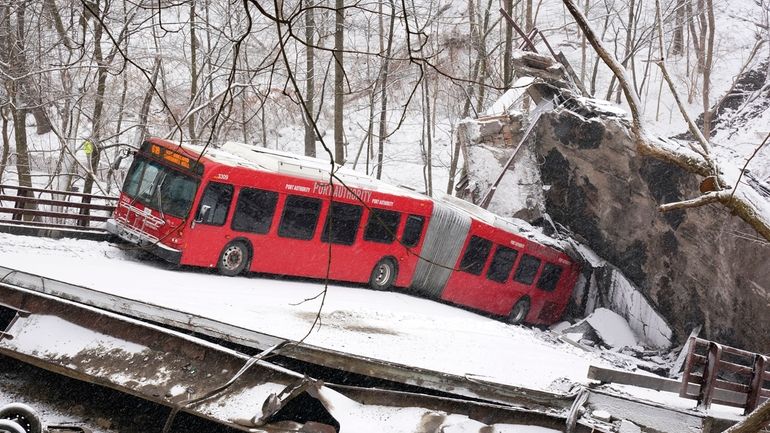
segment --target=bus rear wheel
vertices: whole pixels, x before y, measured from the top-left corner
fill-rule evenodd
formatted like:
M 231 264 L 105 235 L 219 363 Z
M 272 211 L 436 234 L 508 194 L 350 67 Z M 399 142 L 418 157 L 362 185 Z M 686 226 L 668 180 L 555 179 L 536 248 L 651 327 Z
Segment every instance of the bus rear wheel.
M 523 297 L 518 300 L 511 310 L 506 322 L 510 324 L 517 325 L 523 323 L 528 314 L 530 309 L 531 303 L 528 297 Z
M 387 290 L 391 288 L 396 279 L 397 273 L 397 267 L 395 261 L 390 258 L 382 258 L 375 266 L 372 271 L 369 281 L 370 287 L 375 290 Z
M 249 251 L 246 245 L 243 242 L 237 241 L 236 242 L 232 242 L 225 246 L 220 256 L 217 267 L 220 273 L 227 276 L 235 276 L 244 271 L 249 259 Z

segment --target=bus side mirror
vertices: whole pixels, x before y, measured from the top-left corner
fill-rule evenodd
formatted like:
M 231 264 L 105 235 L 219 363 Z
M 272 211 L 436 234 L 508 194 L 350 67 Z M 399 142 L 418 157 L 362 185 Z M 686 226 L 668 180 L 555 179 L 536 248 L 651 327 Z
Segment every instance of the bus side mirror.
M 207 205 L 202 205 L 195 221 L 199 223 L 205 221 L 211 208 L 211 206 Z

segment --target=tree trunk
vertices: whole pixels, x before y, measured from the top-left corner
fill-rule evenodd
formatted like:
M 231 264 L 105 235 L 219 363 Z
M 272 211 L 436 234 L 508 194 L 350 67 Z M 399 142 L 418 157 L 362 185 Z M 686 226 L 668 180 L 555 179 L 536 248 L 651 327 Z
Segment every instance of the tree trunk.
M 525 31 L 528 35 L 534 27 L 533 14 L 533 7 L 532 0 L 525 0 Z M 523 100 L 522 108 L 525 113 L 530 113 L 530 97 L 524 97 Z
M 18 184 L 21 187 L 32 187 L 30 168 L 30 160 L 28 150 L 27 138 L 25 120 L 26 114 L 24 109 L 11 109 L 13 120 L 17 159 L 16 163 Z M 17 202 L 16 208 L 30 209 L 35 207 L 32 203 Z M 32 197 L 33 195 L 31 191 L 20 190 L 17 190 L 17 196 L 24 197 Z M 14 89 L 14 93 L 13 97 L 18 101 L 17 89 Z M 14 214 L 13 219 L 20 220 L 22 216 Z M 32 220 L 33 218 L 25 215 L 24 220 Z
M 36 127 L 36 134 L 41 135 L 46 134 L 52 130 L 52 125 L 43 107 L 43 103 L 39 88 L 30 75 L 30 67 L 27 62 L 27 49 L 26 45 L 27 41 L 26 28 L 26 12 L 27 2 L 22 2 L 18 5 L 17 12 L 17 16 L 15 40 L 15 49 L 11 54 L 14 58 L 11 63 L 16 67 L 13 68 L 16 75 L 23 78 L 19 79 L 16 95 L 18 100 L 18 107 L 23 105 L 26 109 L 22 110 L 24 114 L 31 113 L 35 119 Z
M 10 141 L 8 133 L 8 119 L 6 116 L 6 112 L 4 109 L 0 109 L 0 117 L 2 117 L 2 154 L 0 157 L 0 183 L 4 182 L 3 181 L 3 176 L 5 169 L 7 165 L 8 159 L 10 152 Z
M 316 136 L 314 125 L 314 92 L 315 88 L 314 79 L 314 33 L 315 29 L 314 16 L 314 4 L 312 0 L 307 0 L 306 4 L 305 19 L 306 57 L 306 92 L 305 101 L 306 109 L 305 111 L 304 152 L 306 156 L 316 157 L 316 150 L 315 146 Z
M 585 79 L 587 70 L 587 43 L 585 35 L 581 33 L 581 72 L 580 79 L 582 83 L 585 83 Z M 589 6 L 590 0 L 585 0 L 584 7 L 584 14 L 588 17 L 589 10 Z
M 395 18 L 396 12 L 394 0 L 389 1 L 391 11 L 387 42 L 387 46 L 383 62 L 380 84 L 380 93 L 381 91 L 380 102 L 381 100 L 378 138 L 378 146 L 377 163 L 376 178 L 380 180 L 382 173 L 384 146 L 388 131 L 387 124 L 387 89 L 389 77 L 389 68 L 392 51 L 392 43 L 393 39 Z
M 704 46 L 703 59 L 703 81 L 702 85 L 703 123 L 703 134 L 706 139 L 710 139 L 711 133 L 711 126 L 713 114 L 711 110 L 710 97 L 710 89 L 711 83 L 710 78 L 713 65 L 714 38 L 715 30 L 715 22 L 713 10 L 713 4 L 712 0 L 706 0 L 705 8 L 705 12 L 707 16 L 707 36 L 701 36 L 706 38 Z
M 432 196 L 433 187 L 432 184 L 432 146 L 433 142 L 432 137 L 432 129 L 431 108 L 428 80 L 423 80 L 422 92 L 423 96 L 423 125 L 425 152 L 424 169 L 426 192 L 429 196 Z
M 18 185 L 22 187 L 32 187 L 26 128 L 26 102 L 22 98 L 24 87 L 23 80 L 9 80 L 6 84 L 7 95 L 9 100 L 14 133 Z M 25 34 L 24 30 L 26 19 L 26 2 L 22 2 L 16 6 L 16 14 L 15 29 L 11 24 L 12 12 L 8 7 L 4 8 L 2 15 L 3 20 L 0 24 L 0 34 L 5 38 L 0 44 L 5 45 L 6 50 L 0 54 L 3 61 L 9 65 L 11 75 L 21 77 L 28 73 L 28 66 L 26 60 Z M 31 197 L 32 193 L 28 191 L 17 190 L 17 195 L 23 197 Z M 15 208 L 34 208 L 34 205 L 17 202 Z M 14 215 L 13 219 L 20 220 L 22 215 Z
M 684 38 L 685 16 L 685 0 L 676 0 L 675 25 L 673 35 L 672 47 L 671 51 L 672 55 L 681 55 L 684 50 Z
M 628 7 L 628 15 L 626 29 L 626 35 L 624 51 L 624 61 L 621 63 L 624 68 L 628 69 L 629 62 L 631 62 L 631 71 L 632 77 L 635 77 L 635 73 L 632 53 L 633 37 L 633 32 L 635 24 L 634 20 L 635 12 L 635 0 L 630 0 Z M 621 98 L 621 89 L 619 85 L 616 91 L 615 103 L 620 104 Z M 638 88 L 637 93 L 638 95 Z
M 92 131 L 90 139 L 93 146 L 88 162 L 88 171 L 84 185 L 83 192 L 87 194 L 91 194 L 95 182 L 100 158 L 100 154 L 102 145 L 101 141 L 104 101 L 108 71 L 101 48 L 101 42 L 104 30 L 103 26 L 99 20 L 94 19 L 94 49 L 93 54 L 95 63 L 97 64 L 97 86 L 92 117 Z M 88 215 L 90 211 L 86 208 L 82 208 L 81 214 Z M 84 203 L 90 203 L 90 197 L 85 196 L 82 201 Z M 82 220 L 82 225 L 88 225 L 88 220 Z
M 450 161 L 449 176 L 446 190 L 446 194 L 453 195 L 453 191 L 455 183 L 455 179 L 457 174 L 457 168 L 460 150 L 459 140 L 456 139 L 454 133 L 455 135 L 454 123 L 452 123 L 450 131 L 450 146 L 452 150 L 452 156 Z
M 198 91 L 198 80 L 197 57 L 198 43 L 195 31 L 196 21 L 196 13 L 195 6 L 196 2 L 192 1 L 190 4 L 190 61 L 191 79 L 190 102 L 190 107 L 194 106 Z M 195 113 L 191 113 L 188 117 L 188 132 L 190 140 L 195 141 L 196 139 L 196 117 Z
M 503 65 L 503 84 L 505 89 L 510 89 L 513 81 L 512 58 L 513 34 L 513 27 L 509 22 L 505 30 L 504 62 Z M 504 0 L 504 9 L 509 16 L 513 16 L 513 0 Z
M 344 164 L 344 124 L 343 120 L 344 112 L 344 67 L 343 60 L 344 38 L 344 30 L 345 0 L 336 0 L 335 7 L 335 45 L 334 49 L 335 71 L 334 102 L 334 120 L 335 162 L 339 164 Z

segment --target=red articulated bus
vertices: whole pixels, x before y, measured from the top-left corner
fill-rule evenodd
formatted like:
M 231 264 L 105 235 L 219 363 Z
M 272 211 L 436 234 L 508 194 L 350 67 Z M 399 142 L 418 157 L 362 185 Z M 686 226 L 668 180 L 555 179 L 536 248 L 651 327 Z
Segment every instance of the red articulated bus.
M 396 287 L 430 298 L 438 299 L 502 317 L 511 323 L 551 324 L 560 318 L 568 302 L 579 273 L 579 267 L 567 254 L 534 239 L 523 236 L 518 226 L 479 207 L 450 196 L 434 198 L 385 183 L 342 167 L 335 172 L 336 178 L 330 183 L 330 162 L 230 142 L 217 149 L 183 145 L 151 137 L 136 151 L 108 230 L 125 240 L 142 246 L 163 259 L 176 264 L 215 268 L 224 275 L 235 275 L 247 271 L 365 283 L 378 290 Z

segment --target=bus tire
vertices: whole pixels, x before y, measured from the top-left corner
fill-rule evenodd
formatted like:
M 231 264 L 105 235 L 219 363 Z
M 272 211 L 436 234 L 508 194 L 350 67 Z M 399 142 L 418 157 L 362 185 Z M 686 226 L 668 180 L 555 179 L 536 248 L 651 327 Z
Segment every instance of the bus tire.
M 397 266 L 395 261 L 391 258 L 386 257 L 380 260 L 374 267 L 370 275 L 369 284 L 372 289 L 377 290 L 389 290 L 393 285 L 396 279 L 397 273 Z
M 224 247 L 217 263 L 217 268 L 222 275 L 229 276 L 235 276 L 243 272 L 249 261 L 249 250 L 246 244 L 241 241 L 232 241 Z
M 5 419 L 0 419 L 0 432 L 5 433 L 27 433 L 24 428 L 21 427 L 18 423 Z
M 529 312 L 531 305 L 530 299 L 526 295 L 525 297 L 520 298 L 512 308 L 509 314 L 507 319 L 507 323 L 514 325 L 522 324 L 526 318 Z
M 15 423 L 26 433 L 42 433 L 42 423 L 36 411 L 28 405 L 20 403 L 13 403 L 3 406 L 0 410 L 0 420 Z M 0 426 L 0 432 L 2 429 Z

